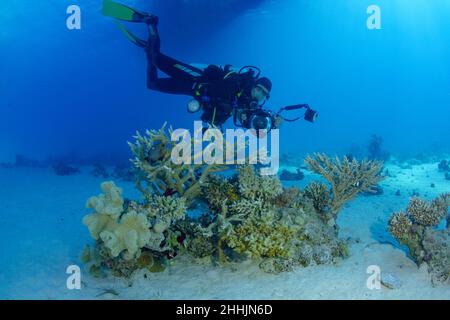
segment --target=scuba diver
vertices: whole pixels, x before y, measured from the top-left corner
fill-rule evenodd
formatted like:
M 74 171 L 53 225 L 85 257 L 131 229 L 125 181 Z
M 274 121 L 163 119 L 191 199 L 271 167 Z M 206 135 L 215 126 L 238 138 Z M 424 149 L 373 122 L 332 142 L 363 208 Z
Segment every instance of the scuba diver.
M 222 130 L 222 126 L 231 116 L 235 126 L 250 129 L 260 130 L 265 129 L 269 131 L 280 126 L 283 121 L 295 121 L 300 118 L 288 119 L 281 116 L 282 111 L 306 108 L 305 119 L 313 123 L 318 114 L 306 104 L 297 105 L 283 108 L 277 113 L 262 108 L 269 98 L 272 87 L 271 81 L 265 77 L 260 77 L 261 72 L 258 67 L 247 66 L 237 70 L 228 65 L 224 66 L 210 65 L 204 68 L 182 62 L 168 56 L 160 52 L 160 39 L 158 31 L 158 17 L 109 0 L 104 0 L 103 7 L 103 15 L 124 21 L 142 23 L 147 25 L 149 33 L 147 41 L 139 38 L 124 27 L 121 23 L 117 22 L 120 29 L 131 42 L 145 50 L 148 62 L 147 73 L 147 87 L 151 90 L 172 94 L 188 95 L 193 98 L 188 104 L 187 111 L 194 113 L 202 110 L 201 120 Z M 170 77 L 163 78 L 158 76 L 158 69 Z

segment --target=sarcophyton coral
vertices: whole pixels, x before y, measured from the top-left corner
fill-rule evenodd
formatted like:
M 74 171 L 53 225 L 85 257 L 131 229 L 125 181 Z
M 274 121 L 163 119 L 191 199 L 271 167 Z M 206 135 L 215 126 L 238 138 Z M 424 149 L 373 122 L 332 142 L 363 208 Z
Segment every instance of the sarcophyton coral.
M 144 136 L 137 132 L 135 138 L 135 143 L 128 143 L 135 157 L 132 161 L 136 170 L 136 182 L 137 188 L 145 194 L 151 194 L 170 195 L 175 193 L 185 198 L 188 205 L 200 194 L 202 184 L 210 173 L 220 171 L 226 170 L 227 166 L 223 165 L 209 164 L 202 162 L 198 164 L 194 161 L 200 155 L 196 154 L 183 155 L 191 159 L 191 164 L 178 164 L 173 161 L 172 157 L 172 152 L 177 143 L 171 140 L 173 130 L 170 128 L 167 133 L 164 125 L 160 130 L 156 131 L 155 130 L 147 131 Z M 193 137 L 191 141 L 192 146 L 195 142 Z
M 433 283 L 450 281 L 450 228 L 447 223 L 446 230 L 436 230 L 435 228 L 446 216 L 449 220 L 448 209 L 450 202 L 450 193 L 446 193 L 436 198 L 432 201 L 428 202 L 417 197 L 411 199 L 405 212 L 398 212 L 393 214 L 389 222 L 389 231 L 397 240 L 401 244 L 406 246 L 412 259 L 419 265 L 426 263 L 431 274 Z
M 331 196 L 330 207 L 331 213 L 336 214 L 346 202 L 354 198 L 358 193 L 366 191 L 370 192 L 372 187 L 382 180 L 381 171 L 384 163 L 377 161 L 369 161 L 367 160 L 359 161 L 355 159 L 350 160 L 345 156 L 342 160 L 337 156 L 333 159 L 323 154 L 318 153 L 312 156 L 308 156 L 305 160 L 310 170 L 323 176 L 331 184 Z
M 125 201 L 122 195 L 122 190 L 112 182 L 104 182 L 101 186 L 103 193 L 98 196 L 90 198 L 87 203 L 87 207 L 95 211 L 83 217 L 83 222 L 88 228 L 92 236 L 97 242 L 97 248 L 98 254 L 91 253 L 90 256 L 96 256 L 94 270 L 99 269 L 101 265 L 105 265 L 111 269 L 117 274 L 121 274 L 118 269 L 123 268 L 127 270 L 134 270 L 142 263 L 141 252 L 146 257 L 152 254 L 155 258 L 163 257 L 165 253 L 171 254 L 179 249 L 180 244 L 177 240 L 180 232 L 171 229 L 174 223 L 185 218 L 186 207 L 184 198 L 166 197 L 155 195 L 147 200 L 143 205 L 135 202 Z M 157 264 L 152 259 L 152 265 Z M 123 274 L 128 274 L 124 269 Z
M 114 182 L 104 182 L 101 186 L 104 193 L 96 197 L 90 198 L 87 203 L 87 207 L 94 209 L 94 212 L 84 217 L 83 222 L 88 228 L 92 236 L 96 240 L 101 240 L 110 251 L 112 256 L 116 257 L 123 252 L 126 260 L 132 259 L 140 253 L 140 249 L 147 245 L 150 239 L 149 223 L 146 214 L 134 211 L 135 210 L 124 211 L 123 205 L 122 190 L 115 186 Z

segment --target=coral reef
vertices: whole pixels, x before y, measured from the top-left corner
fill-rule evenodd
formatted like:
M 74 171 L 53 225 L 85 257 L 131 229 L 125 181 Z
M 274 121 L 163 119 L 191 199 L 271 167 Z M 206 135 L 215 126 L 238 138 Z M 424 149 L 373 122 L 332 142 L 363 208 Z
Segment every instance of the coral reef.
M 450 215 L 448 215 L 448 208 L 450 205 L 450 193 L 446 193 L 436 198 L 432 201 L 428 202 L 417 197 L 413 197 L 410 201 L 405 212 L 398 212 L 393 214 L 389 222 L 389 231 L 399 243 L 406 246 L 412 259 L 419 265 L 426 263 L 434 284 L 444 282 L 450 282 Z M 447 218 L 446 230 L 441 230 L 435 229 L 445 218 Z
M 177 164 L 172 161 L 171 156 L 176 143 L 170 140 L 173 130 L 170 128 L 167 135 L 164 125 L 160 130 L 156 131 L 155 130 L 147 131 L 144 136 L 137 132 L 135 138 L 135 143 L 128 143 L 135 157 L 132 162 L 136 170 L 136 187 L 145 194 L 151 194 L 156 193 L 162 195 L 172 194 L 177 193 L 180 197 L 184 197 L 189 205 L 201 192 L 201 186 L 210 173 L 226 170 L 227 166 L 221 165 L 195 164 L 194 160 L 192 164 Z M 195 160 L 198 155 L 192 154 L 188 156 Z M 195 143 L 195 139 L 191 139 L 191 144 Z
M 162 272 L 169 263 L 179 255 L 185 255 L 199 262 L 218 263 L 237 262 L 247 259 L 254 259 L 265 272 L 274 273 L 289 271 L 295 266 L 336 263 L 348 254 L 347 242 L 339 239 L 335 219 L 341 204 L 356 195 L 357 191 L 364 190 L 377 181 L 375 163 L 359 163 L 355 161 L 333 162 L 327 160 L 328 167 L 324 164 L 325 156 L 317 168 L 323 168 L 323 172 L 331 176 L 332 193 L 324 183 L 312 183 L 303 191 L 298 188 L 283 188 L 278 176 L 261 175 L 254 167 L 248 164 L 237 166 L 233 175 L 227 176 L 211 173 L 223 170 L 223 166 L 172 163 L 170 155 L 174 146 L 168 137 L 163 126 L 160 131 L 148 131 L 144 137 L 137 133 L 135 144 L 129 144 L 135 157 L 132 161 L 137 174 L 136 186 L 143 193 L 140 201 L 125 199 L 120 188 L 110 181 L 101 184 L 102 194 L 89 198 L 86 207 L 92 211 L 82 218 L 96 244 L 83 252 L 82 258 L 91 273 L 97 276 L 104 276 L 111 272 L 114 276 L 129 277 L 136 270 L 146 268 L 152 272 Z M 194 205 L 205 210 L 195 217 L 187 217 L 187 209 Z
M 179 250 L 181 245 L 178 240 L 179 234 L 177 230 L 171 228 L 175 222 L 184 219 L 186 208 L 184 198 L 170 198 L 154 195 L 143 204 L 127 201 L 122 196 L 122 190 L 112 182 L 103 182 L 101 188 L 103 193 L 98 196 L 89 198 L 86 206 L 94 211 L 83 218 L 83 222 L 88 228 L 93 239 L 97 240 L 97 261 L 94 265 L 94 270 L 98 271 L 99 266 L 103 265 L 117 273 L 129 274 L 126 270 L 136 270 L 143 260 L 142 253 L 147 257 L 151 255 L 159 258 L 172 255 Z
M 273 258 L 275 257 L 288 258 L 290 254 L 288 245 L 292 238 L 295 231 L 287 225 L 280 224 L 274 219 L 275 215 L 268 213 L 269 214 L 253 215 L 244 221 L 241 225 L 237 226 L 226 240 L 229 247 L 233 248 L 236 252 L 245 254 L 252 258 Z
M 335 215 L 347 201 L 351 200 L 360 192 L 370 191 L 374 185 L 380 182 L 383 178 L 381 174 L 383 163 L 379 161 L 373 161 L 367 160 L 359 161 L 355 159 L 349 160 L 346 156 L 342 160 L 337 157 L 331 159 L 323 154 L 318 153 L 312 156 L 308 156 L 305 160 L 310 170 L 323 176 L 331 184 L 331 195 L 330 210 Z
M 312 201 L 299 188 L 291 188 L 283 189 L 277 177 L 260 176 L 251 166 L 243 166 L 238 168 L 238 174 L 230 179 L 220 178 L 213 178 L 214 182 L 204 189 L 204 199 L 210 204 L 222 204 L 222 207 L 205 229 L 215 235 L 217 246 L 216 252 L 220 262 L 232 260 L 232 255 L 228 249 L 253 259 L 280 259 L 288 261 L 295 265 L 307 266 L 313 264 L 336 263 L 339 257 L 347 256 L 346 243 L 338 239 L 336 229 L 321 217 L 321 213 L 316 210 Z M 217 185 L 224 186 L 228 184 L 227 188 L 222 187 L 223 193 L 217 192 Z M 306 248 L 310 248 L 311 258 L 305 256 Z M 231 201 L 227 194 L 233 194 L 236 200 Z M 274 261 L 259 265 L 266 267 Z

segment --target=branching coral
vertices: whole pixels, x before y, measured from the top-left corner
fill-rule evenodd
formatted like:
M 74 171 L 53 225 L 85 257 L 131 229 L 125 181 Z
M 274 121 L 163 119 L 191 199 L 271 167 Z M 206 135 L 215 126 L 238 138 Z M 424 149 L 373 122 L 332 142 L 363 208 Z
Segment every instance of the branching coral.
M 321 175 L 330 183 L 332 196 L 330 206 L 331 211 L 335 216 L 343 205 L 348 201 L 354 198 L 358 193 L 371 190 L 371 187 L 375 185 L 382 180 L 381 171 L 383 166 L 382 162 L 364 160 L 360 162 L 356 159 L 350 160 L 345 156 L 342 161 L 338 156 L 332 159 L 323 154 L 317 153 L 312 156 L 308 156 L 305 160 L 310 170 Z
M 344 255 L 345 247 L 337 238 L 337 233 L 333 225 L 328 223 L 323 214 L 319 215 L 311 200 L 297 188 L 283 189 L 278 177 L 261 176 L 251 166 L 245 165 L 238 168 L 237 175 L 229 179 L 221 178 L 213 178 L 211 183 L 203 190 L 211 193 L 203 195 L 210 208 L 215 207 L 213 220 L 205 230 L 206 235 L 211 236 L 216 235 L 217 247 L 217 253 L 221 262 L 228 261 L 226 248 L 230 248 L 235 252 L 245 255 L 254 259 L 265 258 L 290 258 L 304 265 L 311 263 L 329 263 Z M 301 258 L 301 244 L 310 245 L 314 253 L 311 261 Z
M 180 196 L 184 197 L 189 205 L 200 194 L 202 185 L 209 174 L 213 172 L 222 171 L 227 169 L 226 165 L 206 164 L 202 162 L 197 165 L 195 159 L 202 155 L 196 154 L 183 155 L 191 160 L 191 163 L 179 164 L 175 163 L 172 158 L 172 154 L 176 144 L 171 138 L 173 131 L 171 127 L 166 134 L 165 124 L 159 131 L 147 130 L 144 136 L 137 132 L 135 138 L 135 143 L 128 143 L 135 157 L 132 161 L 137 171 L 137 179 L 136 184 L 138 189 L 145 194 L 152 194 L 156 193 L 161 195 L 176 192 Z M 193 137 L 190 142 L 192 145 L 196 142 Z
M 449 249 L 450 239 L 450 230 L 435 230 L 434 228 L 447 216 L 450 203 L 450 197 L 448 193 L 435 198 L 432 202 L 425 201 L 417 197 L 413 197 L 410 201 L 406 212 L 394 213 L 389 222 L 389 230 L 399 243 L 408 247 L 411 258 L 419 265 L 425 262 L 428 266 L 428 269 L 432 276 L 433 282 L 441 282 L 450 280 L 450 253 Z
M 305 196 L 313 201 L 314 208 L 319 212 L 322 213 L 326 211 L 330 205 L 330 193 L 327 186 L 323 183 L 317 182 L 310 182 L 305 188 L 304 192 Z
M 240 194 L 244 197 L 248 199 L 255 199 L 260 198 L 266 201 L 271 201 L 281 194 L 283 190 L 281 183 L 277 176 L 262 176 L 256 173 L 252 165 L 243 165 L 238 168 L 238 186 Z
M 224 204 L 229 205 L 235 201 L 239 200 L 239 196 L 237 188 L 231 183 L 226 179 L 217 175 L 210 175 L 203 186 L 202 191 L 202 195 L 208 204 L 210 209 L 214 212 L 219 212 Z
M 407 214 L 403 212 L 397 212 L 392 215 L 392 216 L 389 222 L 389 230 L 392 235 L 397 239 L 400 241 L 406 241 L 410 236 L 411 231 L 412 233 L 412 223 Z
M 425 226 L 433 226 L 437 224 L 445 217 L 447 213 L 443 208 L 438 197 L 433 203 L 429 203 L 423 200 L 418 197 L 413 197 L 410 201 L 407 210 L 409 216 L 414 223 Z

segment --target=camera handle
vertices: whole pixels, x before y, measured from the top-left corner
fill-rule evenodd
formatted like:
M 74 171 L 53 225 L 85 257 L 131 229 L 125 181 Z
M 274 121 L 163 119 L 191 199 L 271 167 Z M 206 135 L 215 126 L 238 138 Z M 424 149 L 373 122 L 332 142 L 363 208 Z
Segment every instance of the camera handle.
M 280 115 L 284 111 L 288 111 L 301 109 L 303 108 L 310 109 L 309 105 L 307 104 L 296 104 L 298 105 L 293 105 L 284 107 L 279 110 L 276 115 L 281 117 L 284 121 L 290 122 L 294 122 L 300 120 L 301 118 L 302 117 L 298 117 L 291 119 L 286 118 Z

